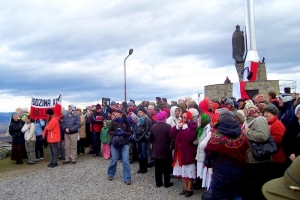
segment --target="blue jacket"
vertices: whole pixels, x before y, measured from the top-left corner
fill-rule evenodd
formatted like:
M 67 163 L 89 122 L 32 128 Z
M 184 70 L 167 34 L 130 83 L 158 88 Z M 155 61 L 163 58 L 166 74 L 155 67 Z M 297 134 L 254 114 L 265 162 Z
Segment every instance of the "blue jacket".
M 293 122 L 294 114 L 295 116 L 294 110 L 292 106 L 292 101 L 287 101 L 289 102 L 284 102 L 284 105 L 280 111 L 278 115 L 278 119 L 282 122 L 286 129 L 290 126 L 289 125 Z
M 45 121 L 41 119 L 37 121 L 35 121 L 34 125 L 35 123 L 35 132 L 36 136 L 41 136 L 43 132 L 43 127 L 45 127 Z
M 63 125 L 62 123 L 63 130 L 66 130 L 64 129 L 69 128 L 70 132 L 68 133 L 65 132 L 65 134 L 71 134 L 78 133 L 78 130 L 80 126 L 80 117 L 75 113 L 72 115 L 68 115 L 70 114 L 64 115 Z

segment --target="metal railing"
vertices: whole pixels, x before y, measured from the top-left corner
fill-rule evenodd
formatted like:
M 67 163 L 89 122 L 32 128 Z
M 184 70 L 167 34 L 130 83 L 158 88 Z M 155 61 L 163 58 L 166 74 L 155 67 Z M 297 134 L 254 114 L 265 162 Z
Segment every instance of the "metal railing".
M 296 81 L 294 80 L 279 80 L 279 83 L 280 93 L 286 93 L 290 94 L 291 93 L 296 93 L 297 86 L 296 85 Z

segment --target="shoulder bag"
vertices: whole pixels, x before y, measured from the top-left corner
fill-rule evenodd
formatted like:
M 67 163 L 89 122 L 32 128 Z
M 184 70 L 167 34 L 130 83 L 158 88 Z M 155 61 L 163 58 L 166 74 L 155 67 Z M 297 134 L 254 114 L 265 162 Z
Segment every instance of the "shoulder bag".
M 274 140 L 270 134 L 266 142 L 260 143 L 252 141 L 249 140 L 250 145 L 252 150 L 253 157 L 258 160 L 262 160 L 269 159 L 273 154 L 277 152 L 277 146 Z

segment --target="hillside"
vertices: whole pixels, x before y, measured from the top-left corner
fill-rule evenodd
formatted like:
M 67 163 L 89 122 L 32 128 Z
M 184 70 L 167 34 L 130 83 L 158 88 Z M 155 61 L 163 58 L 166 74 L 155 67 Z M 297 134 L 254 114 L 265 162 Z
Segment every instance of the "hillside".
M 1 134 L 5 133 L 8 127 L 8 126 L 11 116 L 12 113 L 8 113 L 0 112 L 0 134 Z

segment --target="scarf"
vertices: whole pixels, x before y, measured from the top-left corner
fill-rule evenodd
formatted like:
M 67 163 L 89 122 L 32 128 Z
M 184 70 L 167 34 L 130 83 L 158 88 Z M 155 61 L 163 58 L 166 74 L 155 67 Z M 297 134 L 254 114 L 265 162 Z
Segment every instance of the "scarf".
M 205 149 L 205 153 L 210 156 L 215 153 L 222 155 L 226 155 L 231 157 L 234 158 L 237 164 L 243 167 L 246 167 L 247 162 L 248 164 L 248 159 L 247 154 L 249 150 L 249 143 L 247 138 L 244 134 L 240 134 L 238 137 L 234 138 L 230 138 L 221 133 L 217 131 L 213 131 L 213 133 L 211 136 L 210 140 L 209 140 Z
M 207 114 L 203 113 L 201 115 L 201 125 L 197 128 L 196 133 L 197 131 L 197 138 L 201 137 L 201 136 L 203 133 L 204 128 L 209 122 L 210 124 L 210 118 Z
M 123 124 L 124 122 L 123 118 L 116 118 L 113 120 Z
M 144 116 L 140 117 L 138 117 L 137 122 L 137 126 L 141 125 L 145 120 L 147 118 Z

